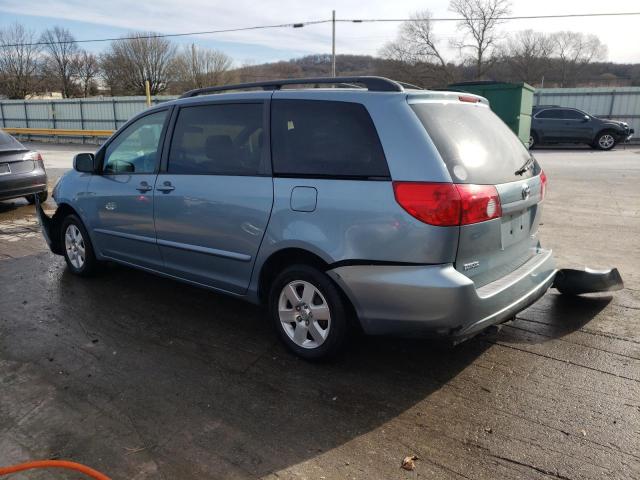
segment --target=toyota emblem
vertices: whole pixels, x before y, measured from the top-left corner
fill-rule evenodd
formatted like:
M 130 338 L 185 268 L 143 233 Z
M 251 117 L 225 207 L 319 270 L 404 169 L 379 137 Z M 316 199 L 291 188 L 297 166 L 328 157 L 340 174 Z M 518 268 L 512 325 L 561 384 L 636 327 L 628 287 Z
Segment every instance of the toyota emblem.
M 521 191 L 522 199 L 525 200 L 529 198 L 531 191 L 530 192 L 530 187 L 528 184 L 524 184 Z

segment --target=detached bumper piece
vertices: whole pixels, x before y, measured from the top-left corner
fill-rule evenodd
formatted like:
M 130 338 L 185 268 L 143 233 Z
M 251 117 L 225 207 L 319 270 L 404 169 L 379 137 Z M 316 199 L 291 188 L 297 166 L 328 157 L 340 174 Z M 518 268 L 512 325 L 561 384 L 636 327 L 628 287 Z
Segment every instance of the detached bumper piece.
M 596 270 L 585 267 L 585 270 L 567 269 L 561 269 L 557 271 L 553 285 L 560 293 L 570 295 L 576 295 L 590 293 L 617 291 L 624 288 L 624 283 L 616 267 L 606 270 Z
M 57 231 L 57 227 L 56 222 L 58 221 L 57 214 L 52 217 L 47 216 L 42 207 L 38 195 L 35 195 L 35 206 L 36 212 L 41 228 L 44 237 L 48 245 L 52 252 L 61 255 L 63 254 L 62 248 L 60 244 L 60 240 L 53 233 Z

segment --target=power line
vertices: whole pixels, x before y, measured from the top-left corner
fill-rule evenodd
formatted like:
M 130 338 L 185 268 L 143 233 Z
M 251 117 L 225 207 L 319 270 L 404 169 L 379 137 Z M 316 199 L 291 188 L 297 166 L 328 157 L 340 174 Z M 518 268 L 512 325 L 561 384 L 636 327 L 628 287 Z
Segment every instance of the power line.
M 47 45 L 52 44 L 72 44 L 108 42 L 125 40 L 183 37 L 257 30 L 288 28 L 299 28 L 307 26 L 336 22 L 345 23 L 370 23 L 422 21 L 445 22 L 462 21 L 461 17 L 445 17 L 441 18 L 379 18 L 347 19 L 327 19 L 302 22 L 231 28 L 205 31 L 165 34 L 154 34 L 94 39 L 66 40 L 51 42 L 40 42 L 8 44 L 0 45 L 0 48 L 4 48 Z M 592 13 L 524 16 L 510 16 L 500 17 L 502 21 L 521 20 L 578 18 L 605 17 L 639 16 L 640 12 L 615 12 L 613 13 Z
M 580 18 L 591 17 L 608 17 L 631 16 L 639 16 L 640 12 L 616 12 L 614 13 L 593 13 L 571 14 L 542 15 L 522 16 L 508 16 L 500 17 L 500 20 L 506 21 L 515 20 L 546 19 Z M 336 19 L 336 22 L 363 23 L 386 22 L 398 22 L 421 21 L 441 22 L 458 21 L 463 19 L 459 17 L 437 18 L 430 18 L 413 18 L 365 19 Z M 479 18 L 473 18 L 470 20 L 483 20 Z
M 10 47 L 33 46 L 55 44 L 89 43 L 106 42 L 125 40 L 164 38 L 190 36 L 225 33 L 266 29 L 287 28 L 298 28 L 309 25 L 328 23 L 333 20 L 314 20 L 305 22 L 242 27 L 207 31 L 166 34 L 154 34 L 118 37 L 94 39 L 66 40 L 51 42 L 45 42 L 41 41 L 37 42 L 0 45 L 0 48 L 5 47 Z

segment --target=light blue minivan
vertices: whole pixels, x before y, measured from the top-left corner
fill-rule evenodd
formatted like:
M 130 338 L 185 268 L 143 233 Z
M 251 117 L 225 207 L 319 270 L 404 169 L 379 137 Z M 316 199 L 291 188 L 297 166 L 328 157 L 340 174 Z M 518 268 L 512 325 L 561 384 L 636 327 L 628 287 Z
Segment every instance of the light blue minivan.
M 553 283 L 556 272 L 551 251 L 542 248 L 537 236 L 546 185 L 545 173 L 514 134 L 492 113 L 485 98 L 467 94 L 422 90 L 380 76 L 288 80 L 207 88 L 189 92 L 179 99 L 145 110 L 122 127 L 94 154 L 77 154 L 73 170 L 64 175 L 52 192 L 59 209 L 51 219 L 39 212 L 51 250 L 64 256 L 72 273 L 90 275 L 102 261 L 113 261 L 266 305 L 283 342 L 299 356 L 312 359 L 336 353 L 354 326 L 369 334 L 396 334 L 408 336 L 445 336 L 460 341 L 491 325 L 506 321 L 541 297 Z

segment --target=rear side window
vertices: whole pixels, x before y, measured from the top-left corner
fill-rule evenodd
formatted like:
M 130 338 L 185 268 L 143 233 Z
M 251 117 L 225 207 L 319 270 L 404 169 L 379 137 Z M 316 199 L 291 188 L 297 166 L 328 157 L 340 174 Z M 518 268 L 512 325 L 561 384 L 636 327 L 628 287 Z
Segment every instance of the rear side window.
M 389 173 L 382 147 L 373 123 L 365 107 L 358 103 L 308 100 L 273 100 L 272 105 L 272 153 L 274 174 L 290 176 L 308 176 L 338 178 L 389 178 Z
M 562 110 L 558 109 L 547 109 L 549 110 L 544 110 L 534 116 L 537 118 L 542 119 L 560 119 L 564 118 L 564 115 Z
M 500 118 L 484 105 L 452 102 L 442 103 L 429 103 L 410 104 L 412 108 L 427 131 L 445 163 L 454 182 L 459 183 L 484 184 L 495 184 L 506 183 L 531 177 L 537 166 L 521 175 L 514 174 L 530 158 L 530 154 L 519 139 Z
M 263 104 L 211 104 L 180 108 L 172 139 L 168 163 L 168 172 L 176 174 L 243 175 L 256 175 L 264 173 L 264 159 Z
M 585 118 L 585 114 L 575 110 L 564 110 L 564 117 L 565 119 L 574 120 L 582 120 Z

